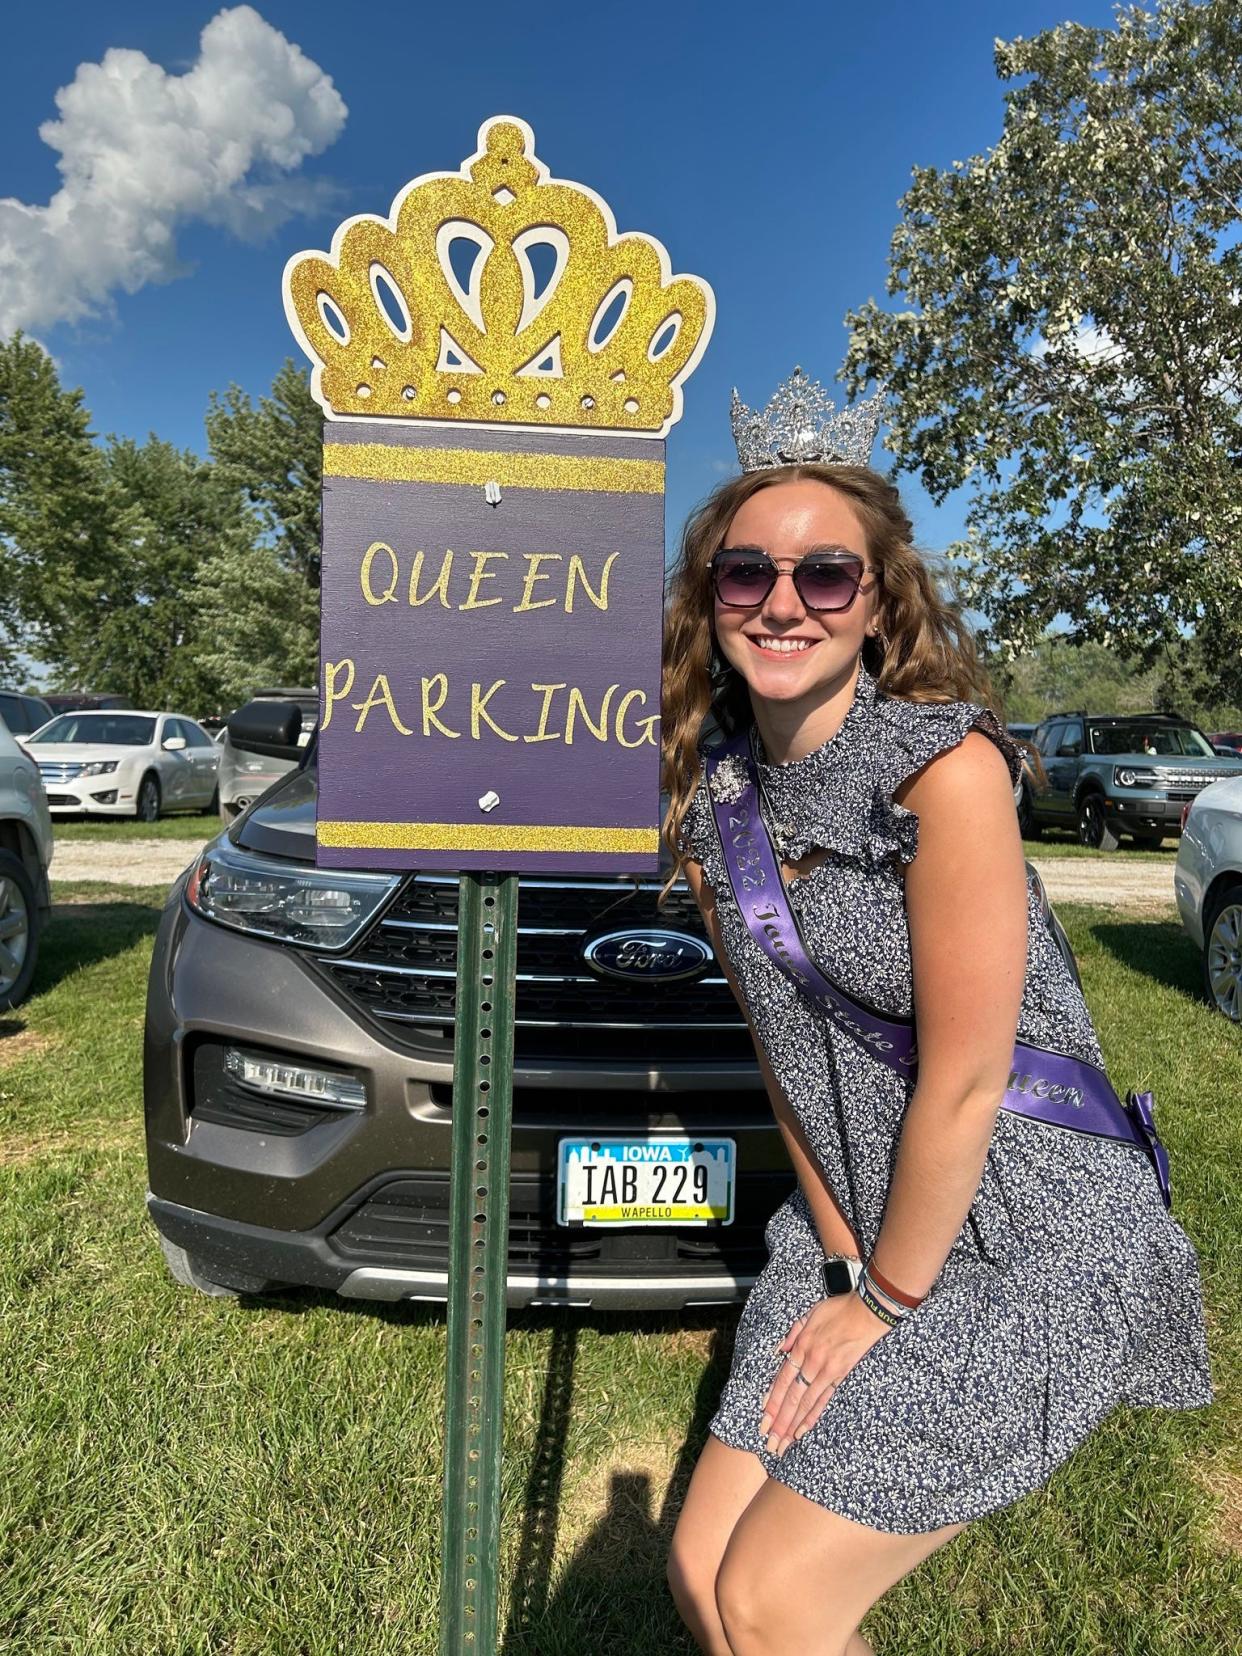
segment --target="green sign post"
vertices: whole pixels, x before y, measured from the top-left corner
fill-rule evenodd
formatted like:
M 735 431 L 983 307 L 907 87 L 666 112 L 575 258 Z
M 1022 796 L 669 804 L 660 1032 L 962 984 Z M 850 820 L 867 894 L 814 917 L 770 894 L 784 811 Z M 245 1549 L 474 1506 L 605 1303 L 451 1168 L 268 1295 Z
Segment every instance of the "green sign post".
M 648 235 L 619 232 L 608 206 L 588 188 L 551 177 L 524 122 L 499 116 L 482 126 L 477 150 L 456 173 L 428 173 L 404 187 L 386 218 L 360 214 L 338 227 L 329 252 L 297 253 L 284 269 L 285 312 L 312 365 L 312 388 L 325 413 L 317 862 L 322 866 L 455 871 L 459 876 L 451 1149 L 451 1216 L 440 1653 L 493 1655 L 496 1642 L 514 1034 L 526 990 L 516 971 L 519 873 L 646 874 L 658 869 L 660 653 L 664 550 L 664 439 L 682 411 L 682 384 L 702 356 L 715 316 L 711 290 L 697 277 L 672 275 L 665 249 Z M 517 1283 L 524 1298 L 570 1298 L 569 1280 Z

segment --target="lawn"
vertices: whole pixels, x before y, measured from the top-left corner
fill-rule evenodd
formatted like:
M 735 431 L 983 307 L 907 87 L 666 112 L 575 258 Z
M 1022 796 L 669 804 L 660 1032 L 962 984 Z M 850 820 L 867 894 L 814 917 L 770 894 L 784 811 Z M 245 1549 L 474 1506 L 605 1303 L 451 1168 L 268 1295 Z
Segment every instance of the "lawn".
M 183 840 L 201 843 L 214 836 L 222 826 L 217 811 L 165 816 L 153 824 L 129 818 L 83 817 L 57 817 L 53 819 L 53 833 L 57 842 L 124 842 L 134 840 Z
M 143 1206 L 140 1055 L 145 973 L 163 892 L 62 888 L 32 1001 L 0 1023 L 0 1639 L 6 1653 L 191 1656 L 435 1656 L 444 1324 L 436 1307 L 347 1304 L 316 1293 L 242 1302 L 210 1301 L 178 1289 L 166 1275 Z M 1242 1035 L 1197 1000 L 1198 959 L 1174 922 L 1062 907 L 1117 1082 L 1154 1088 L 1173 1161 L 1177 1214 L 1199 1247 L 1209 1299 L 1218 1401 L 1209 1412 L 1115 1416 L 1042 1493 L 975 1527 L 886 1601 L 867 1626 L 881 1656 L 1179 1656 L 1242 1649 L 1242 1485 L 1238 1474 L 1240 1245 L 1236 1198 Z M 506 1656 L 691 1656 L 662 1582 L 667 1536 L 728 1364 L 733 1316 L 609 1316 L 543 1312 L 512 1315 L 508 1342 L 502 1623 Z
M 1177 837 L 1168 838 L 1159 849 L 1142 848 L 1126 837 L 1122 839 L 1116 851 L 1107 853 L 1081 845 L 1075 834 L 1068 830 L 1045 828 L 1038 839 L 1023 840 L 1026 858 L 1077 858 L 1103 860 L 1111 857 L 1128 863 L 1150 861 L 1171 865 L 1176 858 L 1178 845 Z

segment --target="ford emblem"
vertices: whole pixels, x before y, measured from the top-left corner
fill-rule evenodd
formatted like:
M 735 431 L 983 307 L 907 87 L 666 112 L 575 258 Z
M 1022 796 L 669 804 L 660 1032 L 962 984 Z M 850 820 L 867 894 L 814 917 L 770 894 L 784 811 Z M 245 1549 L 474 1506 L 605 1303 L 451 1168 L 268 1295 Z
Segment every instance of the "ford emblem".
M 593 938 L 583 946 L 583 959 L 598 974 L 627 981 L 642 980 L 676 981 L 698 975 L 712 959 L 712 952 L 706 942 L 689 933 L 657 928 L 616 930 Z

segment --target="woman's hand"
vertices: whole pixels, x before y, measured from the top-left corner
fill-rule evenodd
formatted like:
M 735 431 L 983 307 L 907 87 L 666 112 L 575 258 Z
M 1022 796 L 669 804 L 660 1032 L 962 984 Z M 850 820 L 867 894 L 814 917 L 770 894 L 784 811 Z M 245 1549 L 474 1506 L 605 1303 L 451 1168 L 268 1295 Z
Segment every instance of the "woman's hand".
M 788 1354 L 764 1400 L 760 1431 L 766 1439 L 769 1451 L 779 1457 L 811 1428 L 842 1379 L 889 1329 L 864 1304 L 855 1292 L 823 1299 L 813 1305 L 805 1317 L 797 1319 L 777 1350 Z

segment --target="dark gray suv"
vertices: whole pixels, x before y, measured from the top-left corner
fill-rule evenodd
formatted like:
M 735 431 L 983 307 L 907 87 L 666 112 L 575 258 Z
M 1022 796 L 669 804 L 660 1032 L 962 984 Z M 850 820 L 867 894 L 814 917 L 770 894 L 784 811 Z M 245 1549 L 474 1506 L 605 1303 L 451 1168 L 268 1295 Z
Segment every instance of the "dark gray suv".
M 344 874 L 314 869 L 315 747 L 297 753 L 299 709 L 291 707 L 280 739 L 301 762 L 218 837 L 175 885 L 162 918 L 151 967 L 145 1037 L 145 1089 L 150 1211 L 177 1279 L 211 1293 L 257 1292 L 303 1283 L 364 1299 L 447 1298 L 457 882 L 450 874 Z M 764 1224 L 793 1186 L 792 1169 L 758 1076 L 749 1034 L 708 946 L 691 893 L 680 884 L 660 912 L 654 905 L 662 880 L 566 876 L 520 878 L 508 1304 L 552 1303 L 660 1309 L 740 1300 L 766 1259 Z M 731 1224 L 585 1226 L 563 1223 L 557 1200 L 562 1139 L 661 1136 L 734 1141 L 736 1180 Z M 231 741 L 272 740 L 242 713 L 229 722 Z

